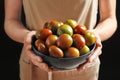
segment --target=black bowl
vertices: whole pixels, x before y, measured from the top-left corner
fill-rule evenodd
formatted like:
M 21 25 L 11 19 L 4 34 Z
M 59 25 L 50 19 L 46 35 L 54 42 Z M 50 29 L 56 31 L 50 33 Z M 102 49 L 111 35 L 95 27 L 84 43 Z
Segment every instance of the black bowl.
M 77 67 L 82 64 L 86 62 L 86 60 L 88 57 L 94 50 L 96 46 L 96 44 L 93 44 L 93 45 L 88 48 L 90 48 L 90 52 L 80 56 L 81 57 L 71 58 L 56 58 L 43 54 L 39 51 L 37 49 L 35 46 L 34 41 L 35 43 L 36 38 L 34 37 L 33 36 L 32 43 L 32 49 L 36 55 L 37 55 L 43 58 L 43 62 L 44 60 L 48 65 L 58 69 L 72 69 Z

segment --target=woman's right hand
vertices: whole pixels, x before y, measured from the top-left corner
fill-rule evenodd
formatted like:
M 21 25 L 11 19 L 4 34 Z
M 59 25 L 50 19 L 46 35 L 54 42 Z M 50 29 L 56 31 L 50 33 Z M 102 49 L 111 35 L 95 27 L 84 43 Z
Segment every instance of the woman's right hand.
M 36 33 L 36 31 L 32 31 L 28 32 L 24 40 L 25 53 L 31 62 L 36 66 L 43 70 L 48 71 L 46 72 L 53 70 L 49 68 L 47 64 L 43 62 L 42 58 L 34 54 L 34 52 L 32 50 L 32 45 L 31 44 L 32 38 Z

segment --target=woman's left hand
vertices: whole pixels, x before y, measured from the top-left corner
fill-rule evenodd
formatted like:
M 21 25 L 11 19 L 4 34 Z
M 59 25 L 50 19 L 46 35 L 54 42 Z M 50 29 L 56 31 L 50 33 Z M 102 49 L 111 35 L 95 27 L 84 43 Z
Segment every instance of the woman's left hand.
M 96 60 L 98 60 L 96 59 L 100 56 L 98 55 L 101 55 L 102 51 L 102 45 L 101 40 L 97 32 L 94 31 L 96 30 L 88 30 L 90 31 L 94 33 L 95 33 L 95 34 L 97 38 L 96 43 L 96 47 L 93 53 L 87 58 L 87 62 L 86 62 L 82 65 L 77 68 L 78 71 L 84 70 L 88 65 Z

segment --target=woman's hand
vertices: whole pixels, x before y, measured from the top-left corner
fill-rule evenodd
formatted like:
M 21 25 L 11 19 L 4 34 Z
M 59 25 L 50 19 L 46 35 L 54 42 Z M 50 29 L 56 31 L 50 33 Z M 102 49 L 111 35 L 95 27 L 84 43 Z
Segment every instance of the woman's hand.
M 88 57 L 87 62 L 82 65 L 79 67 L 78 66 L 78 71 L 80 71 L 86 68 L 88 65 L 96 60 L 98 60 L 96 59 L 100 56 L 98 55 L 101 55 L 102 51 L 102 45 L 101 40 L 98 34 L 96 34 L 98 33 L 94 31 L 96 30 L 88 30 L 90 31 L 94 33 L 95 33 L 96 37 L 97 37 L 96 44 L 96 48 L 92 54 Z
M 51 71 L 51 70 L 46 63 L 43 62 L 42 58 L 34 54 L 32 50 L 31 51 L 32 45 L 31 46 L 32 37 L 37 33 L 34 31 L 30 31 L 26 36 L 24 40 L 24 42 L 25 52 L 31 62 L 36 66 L 43 70 L 47 71 Z

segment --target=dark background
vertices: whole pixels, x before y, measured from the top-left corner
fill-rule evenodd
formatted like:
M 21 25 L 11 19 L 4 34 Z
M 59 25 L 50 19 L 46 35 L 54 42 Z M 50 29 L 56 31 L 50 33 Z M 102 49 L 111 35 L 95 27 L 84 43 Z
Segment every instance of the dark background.
M 0 78 L 2 78 L 4 80 L 18 80 L 19 78 L 19 61 L 20 53 L 22 46 L 22 44 L 15 42 L 12 40 L 5 34 L 3 26 L 4 26 L 4 0 L 0 0 L 0 75 L 1 73 Z M 99 80 L 116 80 L 120 79 L 119 73 L 120 71 L 120 63 L 119 65 L 120 57 L 120 41 L 119 43 L 120 39 L 120 34 L 119 36 L 120 30 L 120 22 L 119 24 L 120 20 L 120 10 L 119 3 L 120 5 L 120 0 L 117 0 L 117 8 L 116 12 L 118 24 L 118 28 L 114 35 L 109 39 L 108 40 L 103 42 L 103 52 L 101 56 L 100 55 L 101 64 L 100 71 Z

